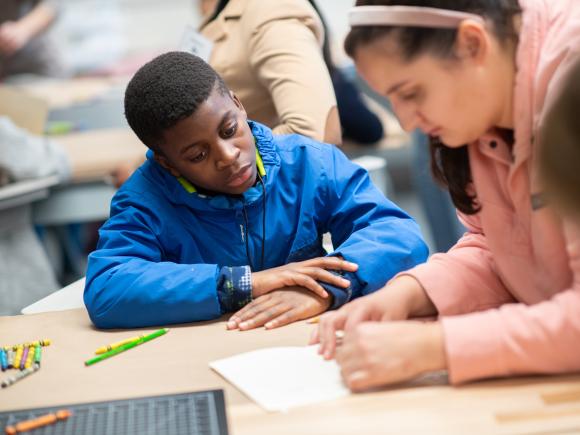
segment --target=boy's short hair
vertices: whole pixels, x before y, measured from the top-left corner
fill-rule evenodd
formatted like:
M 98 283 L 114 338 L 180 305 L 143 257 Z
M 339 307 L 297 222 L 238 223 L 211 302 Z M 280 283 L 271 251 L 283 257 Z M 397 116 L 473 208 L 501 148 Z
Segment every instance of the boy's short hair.
M 559 97 L 551 107 L 543 122 L 540 141 L 540 167 L 544 181 L 549 192 L 555 200 L 569 212 L 580 215 L 580 124 L 577 113 L 580 106 L 580 62 L 578 62 L 571 71 Z
M 142 142 L 150 149 L 159 152 L 159 145 L 162 141 L 164 131 L 172 127 L 180 121 L 192 115 L 207 99 L 215 88 L 223 95 L 227 94 L 229 90 L 223 80 L 215 70 L 199 57 L 183 52 L 168 52 L 157 57 L 140 68 L 133 77 L 127 86 L 124 103 L 125 115 L 129 125 Z

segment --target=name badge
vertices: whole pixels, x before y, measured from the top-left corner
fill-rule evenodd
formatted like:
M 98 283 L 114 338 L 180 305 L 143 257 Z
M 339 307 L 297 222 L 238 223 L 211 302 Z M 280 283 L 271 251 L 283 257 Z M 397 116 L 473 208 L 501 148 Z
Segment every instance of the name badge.
M 214 43 L 210 40 L 199 33 L 194 26 L 188 25 L 185 30 L 179 46 L 179 50 L 190 53 L 199 57 L 208 63 L 212 52 Z

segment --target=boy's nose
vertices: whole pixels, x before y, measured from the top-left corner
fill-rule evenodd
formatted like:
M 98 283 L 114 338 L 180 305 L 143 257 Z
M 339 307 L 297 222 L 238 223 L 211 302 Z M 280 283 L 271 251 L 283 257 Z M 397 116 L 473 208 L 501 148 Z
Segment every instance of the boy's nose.
M 240 149 L 233 145 L 226 142 L 218 145 L 218 158 L 216 162 L 217 169 L 222 170 L 230 166 L 238 160 L 240 153 Z

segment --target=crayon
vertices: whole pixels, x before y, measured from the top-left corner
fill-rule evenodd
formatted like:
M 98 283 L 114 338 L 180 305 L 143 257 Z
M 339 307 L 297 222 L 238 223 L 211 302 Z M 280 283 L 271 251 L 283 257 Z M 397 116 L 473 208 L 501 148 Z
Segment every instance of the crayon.
M 5 380 L 1 383 L 1 388 L 6 388 L 13 384 L 38 371 L 39 367 L 39 366 L 34 365 L 33 367 L 17 372 L 15 375 Z
M 0 363 L 1 369 L 2 371 L 6 371 L 8 367 L 7 354 L 6 350 L 4 349 L 0 349 Z
M 71 411 L 64 409 L 65 410 L 60 410 L 55 413 L 46 414 L 33 419 L 20 422 L 13 426 L 8 426 L 4 429 L 7 435 L 12 435 L 23 432 L 29 431 L 46 426 L 50 424 L 53 424 L 59 421 L 68 419 L 72 414 Z
M 36 347 L 29 347 L 29 350 L 25 361 L 24 368 L 30 368 L 34 362 L 35 352 Z
M 84 365 L 89 366 L 130 349 L 167 333 L 170 329 L 164 328 L 157 331 L 137 340 L 127 343 L 100 355 L 86 361 Z
M 36 347 L 35 345 L 34 360 L 34 364 L 40 366 L 42 355 L 42 347 L 38 345 Z
M 24 370 L 25 369 L 25 365 L 27 360 L 30 349 L 31 348 L 27 345 L 25 345 L 20 362 L 19 366 L 20 370 Z
M 12 365 L 15 369 L 19 369 L 22 356 L 24 349 L 22 345 L 18 345 L 15 351 L 15 354 L 14 359 Z
M 15 352 L 11 347 L 7 352 L 7 358 L 8 368 L 12 368 L 13 366 L 15 354 Z
M 95 352 L 97 355 L 105 353 L 123 345 L 143 338 L 147 335 L 144 334 L 142 335 L 133 337 L 116 342 L 109 345 L 98 348 Z

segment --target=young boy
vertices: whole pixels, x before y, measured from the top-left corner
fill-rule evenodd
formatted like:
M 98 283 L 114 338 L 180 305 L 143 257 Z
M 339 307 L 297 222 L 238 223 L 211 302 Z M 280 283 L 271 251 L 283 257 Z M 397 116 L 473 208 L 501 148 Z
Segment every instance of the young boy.
M 147 160 L 113 197 L 110 219 L 101 227 L 98 248 L 89 257 L 84 300 L 93 323 L 100 328 L 137 327 L 212 319 L 240 309 L 229 321 L 228 329 L 273 328 L 341 306 L 353 298 L 377 290 L 396 274 L 426 260 L 427 249 L 416 223 L 374 188 L 366 171 L 349 161 L 335 146 L 319 143 L 299 135 L 273 136 L 269 128 L 247 119 L 243 106 L 209 65 L 188 53 L 172 52 L 160 56 L 141 68 L 129 83 L 124 99 L 127 122 L 149 149 Z M 328 257 L 322 246 L 322 235 L 330 231 L 335 251 Z

